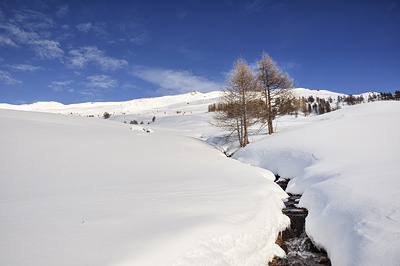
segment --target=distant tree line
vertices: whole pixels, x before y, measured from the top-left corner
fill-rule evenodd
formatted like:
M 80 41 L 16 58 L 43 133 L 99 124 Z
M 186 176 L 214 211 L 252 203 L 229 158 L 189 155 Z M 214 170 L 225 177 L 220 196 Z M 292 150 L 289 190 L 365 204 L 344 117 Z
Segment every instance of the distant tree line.
M 381 92 L 379 95 L 379 99 L 382 100 L 395 100 L 399 101 L 400 99 L 400 91 L 398 90 L 396 90 L 394 94 L 394 95 L 390 92 L 384 93 L 386 92 Z

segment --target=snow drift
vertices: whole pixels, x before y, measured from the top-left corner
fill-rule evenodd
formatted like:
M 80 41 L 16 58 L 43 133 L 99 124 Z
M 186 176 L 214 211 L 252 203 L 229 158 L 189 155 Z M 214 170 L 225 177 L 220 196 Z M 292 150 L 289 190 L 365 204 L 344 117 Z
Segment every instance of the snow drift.
M 274 243 L 278 232 L 286 227 L 290 221 L 281 212 L 286 194 L 273 182 L 274 176 L 271 172 L 227 159 L 215 149 L 197 140 L 174 133 L 147 133 L 141 130 L 132 130 L 130 125 L 103 120 L 51 114 L 5 110 L 0 110 L 0 121 L 2 128 L 0 135 L 1 156 L 0 179 L 0 264 L 9 266 L 42 265 L 116 265 L 264 265 L 275 255 L 283 255 L 283 251 Z

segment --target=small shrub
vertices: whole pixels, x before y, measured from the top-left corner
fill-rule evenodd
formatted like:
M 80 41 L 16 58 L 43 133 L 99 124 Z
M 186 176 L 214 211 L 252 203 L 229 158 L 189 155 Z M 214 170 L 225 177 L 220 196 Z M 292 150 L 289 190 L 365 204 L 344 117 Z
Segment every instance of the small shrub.
M 110 117 L 111 115 L 107 112 L 104 112 L 103 117 L 105 119 L 111 118 Z

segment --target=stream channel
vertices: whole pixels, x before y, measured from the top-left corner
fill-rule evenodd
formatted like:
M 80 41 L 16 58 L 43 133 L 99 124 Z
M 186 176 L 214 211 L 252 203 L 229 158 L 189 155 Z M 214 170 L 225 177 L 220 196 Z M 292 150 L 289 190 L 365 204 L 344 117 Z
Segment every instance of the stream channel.
M 273 261 L 269 263 L 269 266 L 299 266 L 332 265 L 325 251 L 317 249 L 305 232 L 305 219 L 308 214 L 308 210 L 304 208 L 298 207 L 301 195 L 295 195 L 288 193 L 289 197 L 285 202 L 285 207 L 282 212 L 290 218 L 291 224 L 289 228 L 279 234 L 278 238 L 276 243 L 286 252 L 286 256 L 282 258 L 275 257 Z M 286 191 L 287 185 L 290 179 L 283 179 L 278 176 L 276 182 L 282 189 Z

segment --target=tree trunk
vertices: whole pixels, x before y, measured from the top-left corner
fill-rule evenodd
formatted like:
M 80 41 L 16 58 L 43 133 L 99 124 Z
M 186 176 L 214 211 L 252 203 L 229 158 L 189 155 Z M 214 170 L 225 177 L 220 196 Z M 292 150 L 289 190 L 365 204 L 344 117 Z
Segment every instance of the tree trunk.
M 237 131 L 239 143 L 241 148 L 243 144 L 243 142 L 242 144 L 241 131 L 241 126 L 239 126 L 239 120 L 236 120 L 237 124 Z
M 273 121 L 272 112 L 272 105 L 271 100 L 270 89 L 268 86 L 266 89 L 266 96 L 267 110 L 267 119 L 268 129 L 268 133 L 270 136 L 273 132 L 273 128 L 272 119 Z

